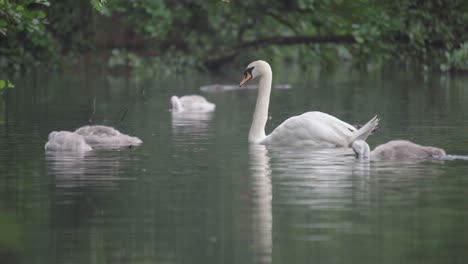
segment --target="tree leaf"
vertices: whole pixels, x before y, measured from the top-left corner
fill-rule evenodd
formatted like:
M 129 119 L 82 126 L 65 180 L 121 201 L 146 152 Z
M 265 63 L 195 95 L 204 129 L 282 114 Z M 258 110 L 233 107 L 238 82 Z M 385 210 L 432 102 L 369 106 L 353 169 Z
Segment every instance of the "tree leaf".
M 354 36 L 355 39 L 357 43 L 361 44 L 364 43 L 364 38 L 363 38 L 359 36 Z
M 16 87 L 8 80 L 0 80 L 0 89 L 12 88 Z
M 41 4 L 46 6 L 50 6 L 50 2 L 46 0 L 36 0 L 37 5 L 38 4 Z
M 44 19 L 46 16 L 45 12 L 43 11 L 38 11 L 37 16 L 38 19 Z

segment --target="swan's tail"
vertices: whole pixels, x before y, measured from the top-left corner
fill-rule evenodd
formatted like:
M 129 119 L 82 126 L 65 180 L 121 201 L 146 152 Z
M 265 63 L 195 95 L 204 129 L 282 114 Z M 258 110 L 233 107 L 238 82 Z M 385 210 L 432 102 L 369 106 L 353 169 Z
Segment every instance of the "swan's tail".
M 175 112 L 179 112 L 183 111 L 183 108 L 178 97 L 176 96 L 172 96 L 171 98 L 172 110 Z
M 355 131 L 351 137 L 349 143 L 351 148 L 352 143 L 357 140 L 361 140 L 365 141 L 367 138 L 377 126 L 380 120 L 376 114 L 370 121 L 369 120 L 366 124 L 356 131 Z

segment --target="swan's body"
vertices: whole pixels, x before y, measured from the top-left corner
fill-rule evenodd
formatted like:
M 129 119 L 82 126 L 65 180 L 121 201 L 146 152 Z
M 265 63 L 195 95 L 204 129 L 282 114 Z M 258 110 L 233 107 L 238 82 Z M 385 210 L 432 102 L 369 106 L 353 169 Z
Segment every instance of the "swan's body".
M 372 151 L 370 151 L 370 147 L 366 142 L 362 140 L 358 140 L 353 143 L 352 147 L 358 158 L 366 160 L 368 159 L 375 160 L 398 160 L 419 159 L 440 158 L 446 156 L 445 150 L 438 148 L 429 146 L 425 146 L 419 145 L 409 141 L 403 140 L 393 140 L 386 143 L 378 146 Z
M 93 146 L 106 147 L 117 147 L 136 146 L 141 144 L 142 142 L 139 138 L 126 135 L 121 133 L 117 130 L 111 127 L 98 125 L 91 126 L 85 126 L 78 129 L 73 132 L 82 136 L 87 143 Z
M 210 112 L 215 110 L 215 104 L 212 103 L 206 100 L 203 96 L 195 95 L 189 95 L 185 96 L 179 97 L 175 96 L 171 96 L 172 111 L 177 112 Z
M 356 129 L 355 127 L 328 114 L 320 112 L 308 112 L 298 116 L 294 116 L 286 120 L 281 124 L 269 135 L 265 135 L 265 127 L 267 120 L 272 81 L 272 72 L 269 64 L 264 61 L 256 61 L 249 64 L 244 74 L 245 76 L 240 85 L 244 85 L 247 81 L 255 77 L 259 77 L 259 89 L 252 124 L 249 133 L 248 141 L 251 143 L 296 146 L 301 146 L 306 145 L 320 147 L 348 147 L 356 140 L 365 140 L 378 124 L 379 119 L 375 117 L 372 119 L 360 129 Z
M 61 151 L 80 152 L 84 152 L 92 150 L 91 146 L 87 144 L 82 136 L 72 132 L 66 131 L 62 131 L 58 132 L 53 130 L 48 137 L 48 141 L 45 145 L 45 150 L 52 151 Z

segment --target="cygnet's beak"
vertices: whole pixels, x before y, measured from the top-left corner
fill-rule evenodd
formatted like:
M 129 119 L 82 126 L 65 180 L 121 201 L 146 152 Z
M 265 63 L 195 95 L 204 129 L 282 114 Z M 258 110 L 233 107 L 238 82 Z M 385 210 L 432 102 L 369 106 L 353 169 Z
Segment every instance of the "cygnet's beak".
M 240 83 L 239 87 L 241 87 L 252 78 L 252 74 L 247 71 L 244 73 L 244 77 L 243 79 Z

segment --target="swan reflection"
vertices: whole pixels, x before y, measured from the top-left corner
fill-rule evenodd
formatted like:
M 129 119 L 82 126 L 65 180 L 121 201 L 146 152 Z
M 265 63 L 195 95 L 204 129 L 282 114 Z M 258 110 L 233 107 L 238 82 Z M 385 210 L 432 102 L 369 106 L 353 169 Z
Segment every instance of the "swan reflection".
M 268 151 L 264 145 L 251 144 L 249 148 L 251 180 L 251 185 L 253 196 L 252 221 L 254 226 L 253 228 L 252 237 L 255 254 L 258 263 L 271 263 L 272 245 L 272 192 L 271 177 L 270 160 L 268 156 Z
M 289 244 L 299 241 L 324 242 L 330 243 L 343 235 L 354 233 L 367 235 L 371 233 L 369 226 L 356 219 L 360 218 L 371 219 L 370 214 L 379 194 L 384 193 L 404 202 L 410 194 L 401 194 L 405 190 L 417 190 L 423 181 L 427 182 L 427 179 L 435 179 L 441 175 L 441 165 L 438 161 L 420 162 L 378 162 L 357 160 L 351 148 L 327 149 L 289 149 L 268 147 L 268 152 L 271 162 L 275 186 L 275 195 L 274 204 L 276 219 L 282 224 L 274 225 L 279 229 L 278 233 L 285 233 L 284 229 L 288 231 L 284 238 Z
M 128 178 L 122 176 L 123 172 L 122 169 L 124 164 L 128 163 L 133 160 L 121 155 L 124 151 L 114 151 L 95 151 L 84 153 L 80 153 L 53 151 L 46 151 L 45 156 L 48 174 L 54 177 L 55 187 L 69 189 L 74 188 L 83 187 L 112 188 L 116 188 L 121 180 L 128 180 Z M 115 153 L 121 153 L 118 155 Z
M 210 130 L 210 122 L 213 117 L 213 112 L 172 112 L 172 131 L 174 136 L 184 138 L 188 136 L 192 142 L 194 138 L 202 138 L 206 137 Z

